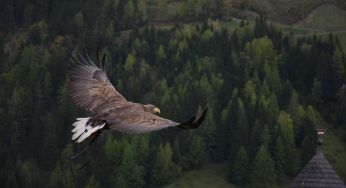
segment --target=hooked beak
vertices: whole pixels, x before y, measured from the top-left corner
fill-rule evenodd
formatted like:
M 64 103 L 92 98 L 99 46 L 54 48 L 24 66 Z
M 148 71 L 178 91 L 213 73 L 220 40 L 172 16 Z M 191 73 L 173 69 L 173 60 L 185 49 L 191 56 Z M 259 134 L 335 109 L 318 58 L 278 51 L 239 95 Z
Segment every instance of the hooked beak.
M 161 113 L 159 108 L 155 107 L 153 111 L 155 115 L 156 114 L 160 114 Z

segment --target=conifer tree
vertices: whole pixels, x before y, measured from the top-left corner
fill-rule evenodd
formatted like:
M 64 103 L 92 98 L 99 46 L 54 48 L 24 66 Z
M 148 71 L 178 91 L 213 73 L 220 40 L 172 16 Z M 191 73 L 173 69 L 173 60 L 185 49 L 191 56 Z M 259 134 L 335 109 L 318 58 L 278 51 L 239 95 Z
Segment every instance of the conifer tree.
M 75 186 L 75 182 L 73 172 L 73 168 L 74 166 L 70 158 L 72 155 L 72 145 L 68 144 L 62 152 L 60 158 L 59 163 L 58 161 L 57 165 L 51 174 L 49 181 L 49 187 L 56 188 L 64 187 L 69 188 L 74 188 Z
M 313 85 L 311 93 L 311 97 L 314 104 L 318 107 L 320 107 L 320 106 L 322 102 L 322 86 L 320 81 L 316 78 L 315 78 L 313 82 Z
M 166 143 L 164 147 L 161 143 L 158 148 L 153 166 L 152 179 L 152 184 L 157 185 L 161 185 L 166 184 L 171 181 L 175 174 L 176 173 L 172 170 L 174 169 L 174 164 L 172 160 L 172 151 L 171 147 L 169 143 Z
M 237 146 L 239 146 L 242 144 L 247 145 L 248 143 L 248 125 L 246 117 L 246 113 L 244 108 L 244 104 L 242 100 L 239 97 L 237 101 L 238 103 L 237 120 L 237 124 L 235 130 L 235 142 Z
M 135 6 L 132 0 L 131 0 L 127 1 L 127 2 L 124 7 L 124 13 L 125 23 L 124 23 L 126 28 L 132 27 L 134 22 L 135 14 Z
M 333 54 L 333 68 L 339 79 L 339 80 L 343 80 L 345 77 L 345 65 L 346 67 L 345 61 L 342 53 L 339 49 L 335 49 L 334 53 Z
M 271 141 L 270 132 L 269 134 L 268 126 L 265 126 L 262 133 L 262 142 L 261 142 L 263 146 L 267 148 L 268 151 L 269 149 L 269 145 Z
M 89 178 L 89 179 L 86 184 L 85 188 L 100 188 L 100 184 L 94 175 L 91 175 Z
M 145 183 L 144 178 L 144 167 L 140 166 L 137 160 L 133 146 L 129 144 L 125 144 L 123 149 L 124 149 L 120 165 L 116 174 L 117 176 L 115 183 L 114 181 L 116 187 L 143 187 Z
M 249 169 L 249 162 L 248 155 L 245 148 L 242 145 L 238 151 L 237 155 L 234 161 L 229 164 L 229 168 L 228 177 L 230 181 L 238 185 L 244 185 L 247 181 Z
M 203 140 L 202 137 L 201 137 L 197 135 L 192 135 L 192 134 L 190 135 L 191 139 L 188 149 L 189 150 L 185 157 L 184 155 L 183 161 L 185 162 L 185 167 L 192 168 L 194 168 L 200 166 L 204 162 L 205 156 L 204 152 L 205 150 L 205 145 Z
M 316 144 L 317 140 L 315 140 L 309 135 L 310 136 L 305 136 L 302 142 L 302 148 L 301 157 L 303 164 L 305 164 L 312 158 L 315 153 L 316 148 Z
M 162 63 L 163 59 L 164 61 L 166 57 L 166 53 L 164 47 L 161 45 L 160 45 L 156 52 L 156 60 L 158 63 Z
M 22 187 L 34 188 L 39 187 L 41 179 L 40 178 L 40 172 L 37 168 L 33 163 L 29 161 L 26 161 L 22 163 L 19 168 L 19 178 L 20 178 L 18 182 L 20 182 Z
M 276 179 L 277 175 L 275 171 L 275 167 L 273 162 L 266 148 L 262 145 L 259 150 L 253 162 L 252 163 L 249 180 L 251 187 L 256 187 L 260 188 L 265 187 L 269 188 L 270 187 L 276 187 Z
M 284 170 L 286 163 L 285 159 L 287 158 L 285 156 L 286 154 L 283 141 L 282 140 L 281 136 L 279 136 L 276 140 L 276 142 L 274 150 L 274 156 L 273 158 L 275 166 L 275 169 L 279 179 L 281 177 L 284 175 Z
M 146 1 L 142 0 L 139 0 L 138 3 L 137 11 L 138 13 L 137 19 L 141 21 L 142 22 L 143 22 L 147 21 L 148 17 L 147 7 L 146 5 Z
M 131 53 L 127 56 L 124 66 L 125 71 L 129 72 L 127 73 L 132 73 L 134 71 L 134 67 L 136 63 L 136 57 Z
M 292 120 L 289 114 L 283 111 L 281 111 L 278 117 L 277 122 L 279 125 L 280 129 L 280 133 L 281 133 L 284 146 L 286 153 L 286 157 L 285 162 L 286 162 L 285 166 L 285 170 L 287 175 L 294 175 L 299 169 L 299 161 L 298 154 L 295 148 L 295 137 Z

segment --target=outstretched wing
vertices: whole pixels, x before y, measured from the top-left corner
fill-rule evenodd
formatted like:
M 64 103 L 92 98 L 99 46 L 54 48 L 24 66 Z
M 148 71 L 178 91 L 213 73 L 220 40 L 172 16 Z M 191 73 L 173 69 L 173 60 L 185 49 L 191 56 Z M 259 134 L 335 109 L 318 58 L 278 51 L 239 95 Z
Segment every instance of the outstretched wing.
M 76 104 L 95 114 L 103 113 L 103 111 L 115 106 L 120 105 L 128 102 L 114 87 L 110 82 L 107 76 L 103 70 L 97 67 L 89 57 L 84 58 L 84 57 L 80 55 L 76 58 L 72 57 L 72 61 L 70 65 L 69 72 L 70 78 L 69 87 L 70 93 L 72 97 Z
M 158 116 L 152 113 L 144 111 L 142 105 L 140 104 L 127 101 L 114 87 L 110 82 L 105 73 L 102 69 L 98 68 L 88 56 L 85 58 L 80 55 L 76 58 L 74 58 L 69 70 L 70 74 L 70 78 L 69 87 L 71 95 L 76 104 L 83 107 L 94 114 L 91 121 L 101 122 L 105 122 L 108 128 L 128 133 L 145 133 L 176 126 L 185 129 L 192 129 L 196 128 L 201 124 L 205 117 L 207 110 L 206 108 L 201 115 L 195 116 L 183 123 L 178 123 Z
M 155 131 L 171 127 L 177 127 L 185 129 L 192 129 L 197 128 L 201 124 L 205 117 L 207 110 L 206 108 L 201 114 L 196 117 L 195 116 L 191 118 L 187 121 L 183 123 L 178 123 L 168 119 L 163 118 L 151 113 L 146 112 L 135 103 L 128 103 L 130 104 L 119 109 L 115 109 L 105 116 L 103 117 L 106 121 L 110 128 L 116 130 L 127 133 L 146 133 Z

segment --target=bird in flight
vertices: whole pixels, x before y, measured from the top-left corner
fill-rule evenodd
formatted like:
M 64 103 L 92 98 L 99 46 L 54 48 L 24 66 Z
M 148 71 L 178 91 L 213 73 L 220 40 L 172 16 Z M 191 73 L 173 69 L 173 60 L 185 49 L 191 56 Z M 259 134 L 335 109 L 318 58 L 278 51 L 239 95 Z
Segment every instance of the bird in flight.
M 198 127 L 203 121 L 207 112 L 207 108 L 201 111 L 184 123 L 179 123 L 159 116 L 161 110 L 153 104 L 141 104 L 128 101 L 124 96 L 120 94 L 110 82 L 105 72 L 102 67 L 105 57 L 101 59 L 99 54 L 97 60 L 101 67 L 96 66 L 95 64 L 88 55 L 81 56 L 80 54 L 76 57 L 72 56 L 72 60 L 69 69 L 69 74 L 70 78 L 68 87 L 71 95 L 75 103 L 90 112 L 91 116 L 89 117 L 77 118 L 77 122 L 73 123 L 72 135 L 72 139 L 79 143 L 90 137 L 92 140 L 89 145 L 89 146 L 97 139 L 101 132 L 108 130 L 114 130 L 126 133 L 147 133 L 170 127 L 176 127 L 184 129 L 193 129 Z

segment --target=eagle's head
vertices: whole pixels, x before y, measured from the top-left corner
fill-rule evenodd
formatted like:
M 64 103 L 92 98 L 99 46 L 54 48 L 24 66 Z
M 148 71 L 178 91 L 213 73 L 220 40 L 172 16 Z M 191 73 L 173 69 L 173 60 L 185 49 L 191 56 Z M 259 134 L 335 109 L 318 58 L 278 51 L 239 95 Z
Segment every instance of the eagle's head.
M 150 104 L 145 104 L 147 105 L 142 105 L 144 110 L 147 112 L 150 112 L 154 114 L 160 114 L 160 109 L 154 105 Z

